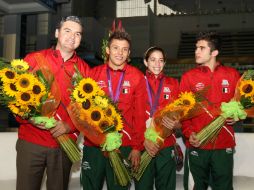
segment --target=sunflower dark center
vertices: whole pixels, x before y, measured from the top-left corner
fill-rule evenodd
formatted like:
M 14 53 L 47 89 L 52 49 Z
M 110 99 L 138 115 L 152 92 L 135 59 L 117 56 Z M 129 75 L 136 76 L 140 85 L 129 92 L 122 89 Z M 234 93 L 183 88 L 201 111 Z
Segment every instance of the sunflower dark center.
M 91 115 L 91 119 L 95 121 L 99 121 L 101 118 L 101 113 L 99 111 L 95 110 L 96 111 L 92 111 Z
M 34 94 L 40 94 L 41 92 L 41 87 L 38 85 L 34 85 L 33 88 L 33 90 L 32 90 Z
M 16 87 L 12 82 L 10 85 L 10 89 L 14 91 L 17 91 Z
M 253 88 L 252 86 L 248 84 L 248 85 L 245 86 L 244 92 L 247 93 L 248 93 L 252 92 Z
M 91 93 L 93 90 L 93 86 L 90 84 L 88 83 L 83 85 L 83 90 L 87 93 Z
M 106 111 L 106 116 L 108 116 L 108 117 L 112 115 L 112 111 L 109 107 Z
M 103 131 L 104 131 L 108 128 L 109 124 L 108 121 L 102 121 L 99 125 L 100 129 Z
M 22 70 L 20 69 L 24 69 L 25 68 L 21 65 L 17 65 L 16 68 Z
M 84 97 L 79 91 L 78 93 L 78 97 L 80 98 L 84 98 Z
M 12 71 L 7 71 L 5 74 L 8 79 L 14 79 L 15 75 Z
M 28 80 L 25 78 L 24 78 L 20 80 L 20 85 L 24 88 L 28 87 L 30 83 L 29 80 Z
M 118 124 L 118 120 L 116 119 L 114 119 L 114 126 L 117 126 Z
M 23 93 L 21 96 L 21 100 L 25 101 L 29 101 L 31 97 L 29 93 Z
M 183 103 L 185 105 L 190 105 L 190 101 L 188 100 L 184 100 Z
M 85 100 L 87 101 L 82 102 L 82 107 L 87 110 L 91 107 L 91 102 L 89 100 Z

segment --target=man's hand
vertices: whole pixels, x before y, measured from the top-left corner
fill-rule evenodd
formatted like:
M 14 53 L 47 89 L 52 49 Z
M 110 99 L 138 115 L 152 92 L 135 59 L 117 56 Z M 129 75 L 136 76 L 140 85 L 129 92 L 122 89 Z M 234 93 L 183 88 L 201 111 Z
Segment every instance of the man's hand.
M 177 120 L 173 120 L 165 116 L 162 118 L 162 125 L 171 130 L 177 129 L 181 128 L 181 124 L 179 120 L 175 119 Z
M 153 157 L 157 154 L 160 149 L 160 146 L 157 144 L 151 141 L 152 140 L 145 139 L 144 144 L 144 146 L 149 155 Z
M 192 132 L 189 139 L 190 144 L 195 147 L 199 147 L 200 145 L 200 143 L 196 136 L 196 133 L 194 132 Z
M 70 128 L 68 124 L 62 121 L 57 121 L 57 123 L 55 127 L 51 129 L 50 130 L 51 133 L 54 138 L 55 136 L 55 138 L 63 134 L 68 133 L 70 132 Z
M 132 150 L 129 155 L 128 158 L 131 162 L 133 170 L 135 171 L 133 172 L 137 172 L 140 165 L 141 155 L 140 151 L 138 150 L 132 149 Z

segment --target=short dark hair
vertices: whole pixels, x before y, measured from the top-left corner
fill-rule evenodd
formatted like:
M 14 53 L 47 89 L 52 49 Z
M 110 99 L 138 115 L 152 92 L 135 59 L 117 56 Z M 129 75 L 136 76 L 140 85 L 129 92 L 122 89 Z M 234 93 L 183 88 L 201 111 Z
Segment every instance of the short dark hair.
M 131 39 L 130 35 L 126 32 L 121 30 L 116 30 L 109 36 L 108 43 L 108 48 L 111 44 L 113 39 L 122 40 L 126 40 L 129 44 L 130 48 L 131 46 Z
M 69 21 L 75 22 L 79 24 L 80 24 L 81 28 L 82 26 L 82 32 L 83 30 L 83 25 L 81 19 L 77 16 L 72 16 L 74 15 L 70 16 L 62 17 L 61 21 L 58 23 L 57 28 L 58 29 L 60 29 L 62 26 L 64 22 Z
M 166 59 L 166 55 L 163 49 L 159 47 L 155 46 L 151 46 L 153 47 L 148 48 L 144 55 L 144 58 L 147 62 L 150 56 L 154 51 L 158 51 L 162 53 L 164 61 L 165 63 Z
M 210 47 L 211 51 L 217 50 L 220 51 L 221 49 L 221 39 L 220 35 L 216 32 L 212 31 L 202 31 L 204 32 L 199 32 L 197 36 L 196 41 L 204 40 L 208 42 L 208 46 Z

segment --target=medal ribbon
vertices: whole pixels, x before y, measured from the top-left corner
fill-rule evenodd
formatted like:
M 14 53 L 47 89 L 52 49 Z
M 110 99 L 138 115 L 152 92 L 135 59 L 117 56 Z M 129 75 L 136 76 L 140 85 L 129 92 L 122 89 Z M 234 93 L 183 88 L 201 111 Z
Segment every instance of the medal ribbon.
M 109 92 L 110 96 L 114 103 L 118 101 L 120 93 L 120 91 L 123 81 L 125 73 L 125 71 L 122 71 L 120 77 L 120 81 L 119 79 L 118 83 L 115 96 L 114 95 L 112 87 L 112 81 L 109 68 L 107 68 L 107 76 L 108 84 Z
M 148 81 L 147 77 L 145 76 L 147 90 L 149 103 L 150 105 L 150 117 L 152 117 L 157 107 L 159 102 L 159 98 L 161 93 L 162 88 L 164 79 L 164 77 L 160 79 L 159 87 L 158 87 L 156 95 L 153 91 L 151 86 Z M 154 97 L 154 102 L 152 97 L 152 96 Z

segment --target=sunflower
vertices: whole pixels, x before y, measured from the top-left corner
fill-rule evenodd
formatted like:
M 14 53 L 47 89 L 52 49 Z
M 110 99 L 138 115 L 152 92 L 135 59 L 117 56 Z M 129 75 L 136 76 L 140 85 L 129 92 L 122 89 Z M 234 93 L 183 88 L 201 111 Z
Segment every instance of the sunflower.
M 97 126 L 98 126 L 99 122 L 104 119 L 105 116 L 104 115 L 102 109 L 101 109 L 98 107 L 93 107 L 95 108 L 91 108 L 89 112 L 90 112 L 89 117 L 90 123 L 92 123 Z
M 33 86 L 32 85 L 32 90 L 33 94 L 37 95 L 41 95 L 41 94 L 45 95 L 46 93 L 46 88 L 44 84 L 37 80 L 35 80 Z
M 108 99 L 104 97 L 99 96 L 95 96 L 95 98 L 93 100 L 96 105 L 103 109 L 107 108 L 108 106 Z
M 84 110 L 88 110 L 92 108 L 93 107 L 92 103 L 90 99 L 87 99 L 81 103 L 81 105 Z
M 17 79 L 18 74 L 12 70 L 8 68 L 3 68 L 5 69 L 0 70 L 0 78 L 3 82 L 7 82 L 12 83 L 16 81 Z
M 239 91 L 241 96 L 250 97 L 254 95 L 254 81 L 250 80 L 243 80 L 240 82 Z
M 179 97 L 181 101 L 183 106 L 188 107 L 188 109 L 191 109 L 195 106 L 196 102 L 194 94 L 191 92 L 183 92 L 185 93 L 181 93 L 179 96 Z
M 89 78 L 85 78 L 81 80 L 77 88 L 78 88 L 79 91 L 81 95 L 87 98 L 97 95 L 95 94 L 100 90 L 97 84 L 93 79 Z
M 17 102 L 21 105 L 31 105 L 31 104 L 33 105 L 35 101 L 35 98 L 33 94 L 28 92 L 18 92 L 16 96 L 16 98 Z
M 22 59 L 15 59 L 11 61 L 11 65 L 15 70 L 20 71 L 27 71 L 29 68 L 29 66 L 27 62 L 26 62 Z
M 19 77 L 17 79 L 16 84 L 15 82 L 18 91 L 25 92 L 33 89 L 33 86 L 36 79 L 33 74 L 28 73 L 24 74 L 19 75 Z
M 98 88 L 96 94 L 99 96 L 105 96 L 105 92 L 100 88 Z
M 41 93 L 39 94 L 34 96 L 34 106 L 40 106 L 42 104 L 43 100 L 43 98 L 46 94 L 47 93 L 43 94 L 45 93 Z
M 105 111 L 105 115 L 108 117 L 112 117 L 111 116 L 116 114 L 116 110 L 114 106 L 110 104 L 109 104 Z
M 13 114 L 18 114 L 20 110 L 19 107 L 18 107 L 14 104 L 13 103 L 9 103 L 8 106 L 8 107 L 11 111 Z
M 80 102 L 80 103 L 85 101 L 86 100 L 85 96 L 82 95 L 77 87 L 76 87 L 73 92 L 72 95 L 72 96 L 76 102 Z
M 22 117 L 27 116 L 28 116 L 28 115 L 30 111 L 29 107 L 27 106 L 23 106 L 21 105 L 17 102 L 11 102 L 8 104 L 8 108 L 12 111 L 11 112 Z
M 114 118 L 114 122 L 115 130 L 118 131 L 122 130 L 123 128 L 123 121 L 121 115 L 117 113 L 118 114 L 116 114 L 113 116 L 112 117 Z
M 102 133 L 108 132 L 113 129 L 114 129 L 114 124 L 113 120 L 112 120 L 109 118 L 106 117 L 101 120 L 100 121 L 98 124 L 99 131 Z
M 16 95 L 17 91 L 16 87 L 14 83 L 3 83 L 3 90 L 5 94 L 11 97 L 14 97 Z

